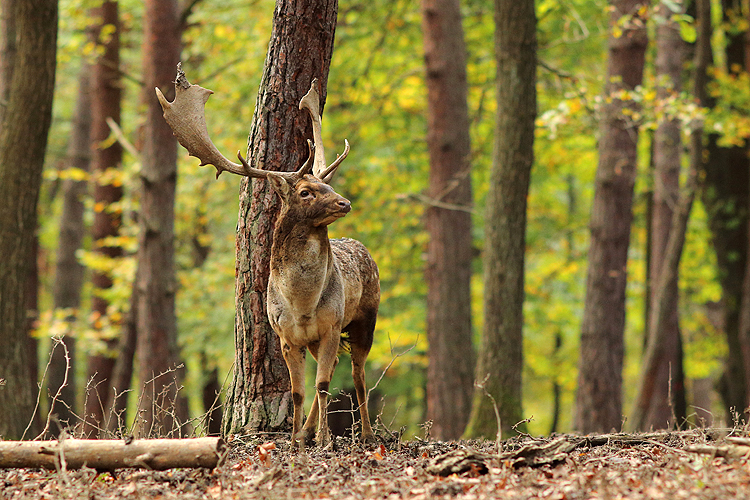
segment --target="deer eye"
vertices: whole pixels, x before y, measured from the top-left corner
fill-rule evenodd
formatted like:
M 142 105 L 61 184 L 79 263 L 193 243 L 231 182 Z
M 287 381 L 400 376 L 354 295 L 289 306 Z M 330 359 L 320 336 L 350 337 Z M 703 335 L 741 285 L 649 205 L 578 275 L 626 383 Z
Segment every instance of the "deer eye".
M 307 198 L 311 196 L 311 192 L 309 190 L 305 189 L 304 188 L 301 192 L 300 190 L 300 197 L 303 198 Z

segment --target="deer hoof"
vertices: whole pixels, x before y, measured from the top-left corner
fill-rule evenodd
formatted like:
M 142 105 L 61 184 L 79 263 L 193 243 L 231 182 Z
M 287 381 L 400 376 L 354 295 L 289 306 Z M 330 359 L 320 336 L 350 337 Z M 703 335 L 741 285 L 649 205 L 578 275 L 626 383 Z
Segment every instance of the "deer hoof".
M 330 444 L 331 442 L 331 437 L 330 432 L 321 430 L 318 433 L 315 440 L 317 445 L 322 448 Z
M 363 433 L 360 438 L 362 443 L 366 445 L 375 444 L 377 443 L 377 439 L 374 433 L 369 433 L 365 434 Z

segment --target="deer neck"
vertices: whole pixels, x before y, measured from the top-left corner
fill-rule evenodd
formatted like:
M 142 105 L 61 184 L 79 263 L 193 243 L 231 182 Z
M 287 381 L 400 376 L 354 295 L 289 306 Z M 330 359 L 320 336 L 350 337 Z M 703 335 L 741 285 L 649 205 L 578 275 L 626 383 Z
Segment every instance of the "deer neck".
M 271 253 L 271 276 L 280 292 L 288 301 L 299 305 L 300 314 L 307 314 L 316 307 L 323 292 L 330 281 L 334 269 L 333 256 L 326 226 L 317 227 L 298 221 L 291 220 L 282 213 L 275 228 Z

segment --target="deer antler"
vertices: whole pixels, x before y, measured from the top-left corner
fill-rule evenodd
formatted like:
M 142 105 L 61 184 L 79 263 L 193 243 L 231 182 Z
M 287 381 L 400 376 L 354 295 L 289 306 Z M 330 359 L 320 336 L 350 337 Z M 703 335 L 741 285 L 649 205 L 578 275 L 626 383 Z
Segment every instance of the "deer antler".
M 317 90 L 318 82 L 316 77 L 311 83 L 310 91 L 302 98 L 299 105 L 299 109 L 306 109 L 310 115 L 313 127 L 313 133 L 315 152 L 312 170 L 314 176 L 326 183 L 329 183 L 339 165 L 348 154 L 350 149 L 348 141 L 345 138 L 345 148 L 343 152 L 330 166 L 326 167 L 326 163 L 324 149 L 322 141 L 322 123 L 319 109 L 320 98 Z
M 254 168 L 249 166 L 238 150 L 238 158 L 242 164 L 233 163 L 221 154 L 209 138 L 205 118 L 205 104 L 213 91 L 196 85 L 191 85 L 187 79 L 180 63 L 178 63 L 175 85 L 175 100 L 170 103 L 164 96 L 159 88 L 154 89 L 164 112 L 164 118 L 172 129 L 180 144 L 187 149 L 189 154 L 196 157 L 201 161 L 201 165 L 212 164 L 217 170 L 217 178 L 224 170 L 238 175 L 266 179 L 269 171 Z M 296 172 L 274 172 L 286 178 L 300 177 L 311 170 L 311 159 L 314 153 L 314 146 L 308 142 L 309 157 L 306 163 Z

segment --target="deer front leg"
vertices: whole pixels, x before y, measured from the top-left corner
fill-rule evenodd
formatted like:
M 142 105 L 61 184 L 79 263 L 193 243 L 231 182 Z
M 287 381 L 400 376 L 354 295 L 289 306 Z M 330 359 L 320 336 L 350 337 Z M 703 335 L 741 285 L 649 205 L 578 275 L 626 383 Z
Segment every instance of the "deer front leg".
M 318 395 L 316 391 L 310 412 L 302 429 L 302 432 L 308 442 L 312 441 L 315 435 L 319 420 L 319 412 Z M 313 344 L 308 346 L 314 359 L 318 362 L 318 344 Z M 329 380 L 331 380 L 334 372 L 339 360 L 337 355 L 335 359 L 334 365 L 329 376 Z
M 316 375 L 316 395 L 317 405 L 313 407 L 318 409 L 318 431 L 316 437 L 316 441 L 319 446 L 326 446 L 331 440 L 328 424 L 327 411 L 327 404 L 330 382 L 335 367 L 338 361 L 337 356 L 340 338 L 340 332 L 335 329 L 331 329 L 328 334 L 323 336 L 318 347 L 318 354 L 317 358 L 318 364 Z M 312 412 L 308 420 L 314 422 Z
M 292 398 L 294 406 L 292 436 L 292 442 L 305 438 L 299 435 L 302 425 L 304 412 L 303 406 L 305 397 L 305 379 L 304 375 L 305 357 L 305 347 L 294 346 L 287 343 L 281 338 L 281 343 L 282 353 L 286 363 L 290 376 L 291 382 Z

